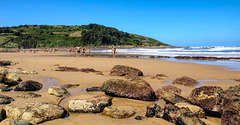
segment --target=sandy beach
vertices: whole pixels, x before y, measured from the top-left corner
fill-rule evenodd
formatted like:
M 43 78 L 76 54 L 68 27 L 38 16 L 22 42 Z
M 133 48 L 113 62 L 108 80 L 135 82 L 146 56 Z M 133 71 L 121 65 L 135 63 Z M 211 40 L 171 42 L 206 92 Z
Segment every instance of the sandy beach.
M 61 106 L 66 108 L 68 100 L 78 98 L 76 97 L 99 95 L 105 95 L 104 92 L 85 92 L 86 88 L 94 86 L 101 86 L 103 82 L 109 79 L 126 79 L 120 76 L 110 76 L 110 70 L 116 65 L 124 65 L 134 67 L 140 69 L 145 75 L 140 77 L 147 81 L 155 91 L 163 86 L 167 85 L 166 82 L 172 81 L 179 77 L 187 76 L 201 81 L 201 85 L 208 86 L 218 86 L 224 89 L 228 89 L 230 86 L 239 85 L 239 82 L 234 81 L 233 79 L 240 79 L 240 71 L 231 71 L 222 66 L 206 65 L 187 63 L 156 60 L 144 59 L 122 58 L 112 58 L 90 57 L 68 57 L 63 55 L 70 54 L 67 52 L 57 52 L 56 54 L 52 54 L 44 52 L 40 52 L 36 53 L 0 53 L 0 60 L 12 61 L 18 64 L 7 67 L 11 69 L 21 68 L 27 71 L 35 71 L 39 73 L 35 75 L 18 75 L 24 80 L 34 80 L 43 84 L 44 86 L 42 90 L 35 92 L 43 96 L 39 98 L 27 98 L 29 99 L 18 98 L 17 96 L 27 92 L 0 92 L 0 94 L 9 96 L 15 99 L 12 103 L 14 104 L 30 102 L 45 102 L 57 104 L 59 102 L 60 98 L 48 94 L 47 91 L 50 86 L 60 86 L 66 84 L 80 84 L 79 87 L 69 89 L 71 96 L 64 99 L 60 104 Z M 132 117 L 125 119 L 115 119 L 105 116 L 100 113 L 93 114 L 83 113 L 70 113 L 69 117 L 62 119 L 58 119 L 41 123 L 44 124 L 56 124 L 60 125 L 69 124 L 67 125 L 76 124 L 114 124 L 120 124 L 173 124 L 160 118 L 147 118 L 143 120 L 135 120 L 134 117 L 138 115 L 145 116 L 147 104 L 148 105 L 153 102 L 147 101 L 142 101 L 138 100 L 114 97 L 112 101 L 113 105 L 118 106 L 133 106 L 136 110 L 136 114 Z M 64 66 L 80 68 L 92 68 L 103 73 L 103 75 L 96 75 L 96 73 L 72 72 L 59 72 L 51 70 L 56 66 Z M 207 119 L 202 119 L 206 124 L 215 125 L 221 124 L 221 119 L 207 116 Z M 180 95 L 187 97 L 194 88 L 195 87 L 188 87 L 180 85 L 172 85 L 184 90 Z M 156 75 L 157 74 L 165 74 L 167 77 L 160 80 L 147 77 Z M 162 100 L 158 100 L 159 105 L 163 105 L 164 101 Z

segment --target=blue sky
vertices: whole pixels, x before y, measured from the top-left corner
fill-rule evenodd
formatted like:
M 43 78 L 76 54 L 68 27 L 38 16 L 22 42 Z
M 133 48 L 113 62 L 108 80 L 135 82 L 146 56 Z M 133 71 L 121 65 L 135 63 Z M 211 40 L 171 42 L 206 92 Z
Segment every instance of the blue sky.
M 116 28 L 123 31 L 151 37 L 163 42 L 176 46 L 240 46 L 240 0 L 0 0 L 0 27 L 5 26 L 14 26 L 28 24 L 68 25 L 86 25 L 90 23 L 95 23 Z

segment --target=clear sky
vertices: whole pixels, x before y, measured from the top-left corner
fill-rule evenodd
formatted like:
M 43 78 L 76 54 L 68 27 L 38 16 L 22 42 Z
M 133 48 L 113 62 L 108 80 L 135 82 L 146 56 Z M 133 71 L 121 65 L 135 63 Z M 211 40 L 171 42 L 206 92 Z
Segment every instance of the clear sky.
M 0 0 L 0 27 L 5 26 L 13 26 L 30 24 L 68 25 L 86 25 L 90 23 L 95 23 L 117 28 L 122 31 L 133 33 L 154 38 L 160 41 L 176 46 L 240 46 L 240 0 Z

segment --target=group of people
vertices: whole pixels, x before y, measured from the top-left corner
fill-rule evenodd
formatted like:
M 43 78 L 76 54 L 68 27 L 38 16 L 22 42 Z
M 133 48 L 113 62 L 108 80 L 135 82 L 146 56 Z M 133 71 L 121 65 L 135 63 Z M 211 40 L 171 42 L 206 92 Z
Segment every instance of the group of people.
M 80 57 L 81 55 L 82 53 L 84 58 L 85 57 L 86 51 L 87 51 L 85 47 L 84 46 L 82 47 L 78 46 L 80 47 L 76 47 L 76 57 Z M 113 58 L 115 58 L 116 51 L 116 47 L 114 46 L 112 46 L 112 50 Z M 75 52 L 75 49 L 73 48 L 68 51 L 72 52 Z M 91 52 L 91 50 L 89 47 L 88 49 L 88 54 L 92 53 Z
M 81 54 L 82 51 L 84 57 L 85 57 L 86 49 L 83 45 L 82 49 L 81 47 L 76 47 L 76 51 L 77 51 L 76 55 L 78 58 Z M 90 54 L 91 53 L 91 49 L 89 47 L 88 49 L 88 53 Z M 74 48 L 73 51 L 74 53 Z

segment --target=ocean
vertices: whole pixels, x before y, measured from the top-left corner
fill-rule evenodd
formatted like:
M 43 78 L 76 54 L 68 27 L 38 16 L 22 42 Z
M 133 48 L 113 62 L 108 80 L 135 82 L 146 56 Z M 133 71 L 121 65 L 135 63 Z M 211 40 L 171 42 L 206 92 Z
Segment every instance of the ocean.
M 142 48 L 122 49 L 117 49 L 117 54 L 132 55 L 154 56 L 168 56 L 173 58 L 152 58 L 150 59 L 163 60 L 170 61 L 183 62 L 196 63 L 200 64 L 217 65 L 225 66 L 227 70 L 236 71 L 240 71 L 240 60 L 238 59 L 224 60 L 203 60 L 183 59 L 177 59 L 172 57 L 181 56 L 193 56 L 212 57 L 240 57 L 240 47 L 233 47 L 221 46 L 217 46 L 215 47 L 189 47 L 169 48 Z M 93 52 L 102 53 L 111 53 L 111 50 L 93 50 Z

